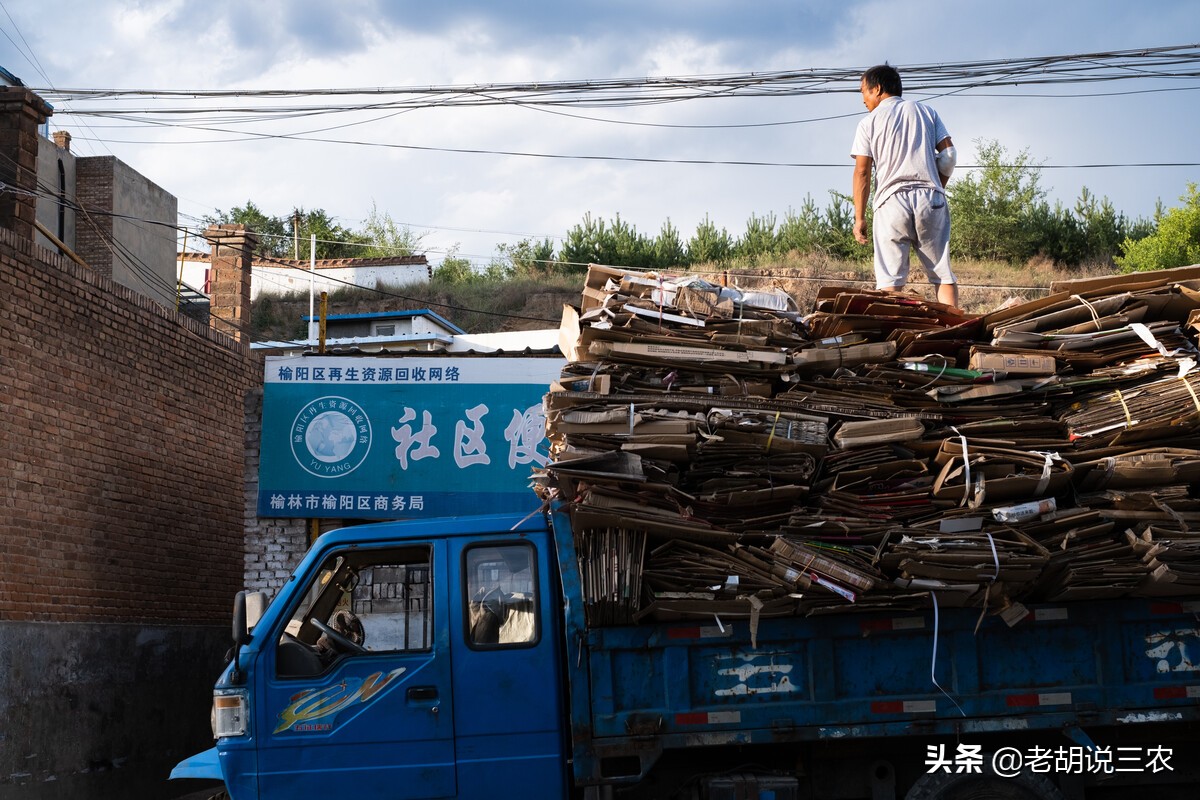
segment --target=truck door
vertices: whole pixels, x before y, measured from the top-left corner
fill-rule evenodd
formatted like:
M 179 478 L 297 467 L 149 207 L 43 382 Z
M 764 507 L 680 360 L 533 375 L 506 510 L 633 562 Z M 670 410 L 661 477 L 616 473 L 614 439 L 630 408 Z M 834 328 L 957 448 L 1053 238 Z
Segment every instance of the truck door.
M 460 791 L 462 797 L 531 798 L 566 796 L 562 687 L 560 676 L 557 579 L 542 535 L 502 541 L 451 542 L 450 562 L 461 570 L 461 579 L 452 591 L 452 635 L 457 766 Z
M 275 631 L 258 679 L 255 735 L 258 739 L 260 792 L 267 797 L 341 797 L 436 798 L 456 796 L 457 785 L 454 758 L 453 697 L 450 688 L 445 541 L 394 547 L 337 549 L 323 561 L 283 629 Z

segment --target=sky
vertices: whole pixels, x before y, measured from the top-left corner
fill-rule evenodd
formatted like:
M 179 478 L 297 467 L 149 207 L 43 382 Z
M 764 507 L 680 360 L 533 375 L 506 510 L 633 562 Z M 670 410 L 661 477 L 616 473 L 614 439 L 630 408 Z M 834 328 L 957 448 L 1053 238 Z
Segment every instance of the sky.
M 904 67 L 1186 45 L 1200 41 L 1200 20 L 1188 0 L 945 2 L 930 0 L 758 0 L 752 3 L 715 0 L 444 0 L 440 2 L 232 0 L 0 0 L 0 65 L 36 90 L 101 89 L 263 90 L 473 86 L 740 74 L 789 70 L 836 70 L 852 76 L 881 61 Z M 201 130 L 177 127 L 185 117 L 145 114 L 169 102 L 138 97 L 56 99 L 50 130 L 68 130 L 77 155 L 115 155 L 178 198 L 181 223 L 198 230 L 204 217 L 252 201 L 268 214 L 285 216 L 295 207 L 322 208 L 347 228 L 358 228 L 374 209 L 413 229 L 435 265 L 451 250 L 484 266 L 503 244 L 562 237 L 587 214 L 611 221 L 616 215 L 652 238 L 668 218 L 686 240 L 705 217 L 738 237 L 751 215 L 782 217 L 810 197 L 823 208 L 833 191 L 850 192 L 852 133 L 864 109 L 853 78 L 818 94 L 704 98 L 626 107 L 496 105 L 353 111 L 267 120 L 206 114 Z M 995 87 L 951 93 L 906 92 L 936 107 L 959 148 L 959 165 L 973 165 L 977 142 L 993 140 L 1044 165 L 1199 162 L 1200 79 L 1146 79 L 1049 87 Z M 1040 178 L 1050 200 L 1073 204 L 1084 186 L 1130 217 L 1149 217 L 1160 199 L 1169 208 L 1200 175 L 1198 167 L 1046 168 Z M 169 101 L 176 109 L 377 102 L 363 98 L 188 98 Z M 661 162 L 752 161 L 777 165 Z M 533 158 L 515 153 L 606 158 Z

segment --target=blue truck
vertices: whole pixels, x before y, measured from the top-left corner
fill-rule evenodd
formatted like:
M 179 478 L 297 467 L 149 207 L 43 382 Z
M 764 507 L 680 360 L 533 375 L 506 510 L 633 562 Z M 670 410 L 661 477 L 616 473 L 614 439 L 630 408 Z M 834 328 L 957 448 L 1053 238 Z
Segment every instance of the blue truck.
M 1113 798 L 1142 796 L 1194 798 L 1200 775 L 1200 603 L 1127 599 L 1030 606 L 1022 619 L 981 618 L 977 610 L 955 608 L 749 619 L 720 617 L 588 628 L 570 517 L 559 507 L 543 515 L 478 516 L 358 525 L 321 535 L 280 593 L 260 612 L 261 596 L 240 593 L 235 603 L 233 657 L 214 688 L 214 748 L 181 762 L 171 777 L 219 779 L 232 799 L 310 797 L 407 798 L 774 798 L 910 798 Z

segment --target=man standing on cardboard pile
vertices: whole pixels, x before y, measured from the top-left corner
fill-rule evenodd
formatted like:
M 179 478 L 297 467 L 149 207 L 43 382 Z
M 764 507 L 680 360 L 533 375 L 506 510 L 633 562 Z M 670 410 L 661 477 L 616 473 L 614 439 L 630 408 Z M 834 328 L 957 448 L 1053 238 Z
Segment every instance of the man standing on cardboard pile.
M 949 262 L 950 217 L 944 188 L 953 170 L 956 156 L 952 140 L 936 111 L 921 103 L 904 99 L 898 70 L 886 64 L 869 68 L 862 76 L 860 88 L 868 114 L 858 125 L 851 154 L 855 159 L 853 194 L 855 210 L 854 236 L 859 243 L 867 244 L 866 213 L 873 169 L 875 173 L 873 234 L 876 283 L 879 290 L 899 292 L 908 281 L 910 246 L 915 245 L 919 261 L 931 285 L 935 286 L 939 302 L 958 307 L 957 283 Z

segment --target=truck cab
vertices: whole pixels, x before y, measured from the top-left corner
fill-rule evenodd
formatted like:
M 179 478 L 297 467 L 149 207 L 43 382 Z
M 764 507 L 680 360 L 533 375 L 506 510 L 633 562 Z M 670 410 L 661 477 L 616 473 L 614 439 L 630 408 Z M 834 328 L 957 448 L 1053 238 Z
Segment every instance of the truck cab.
M 323 535 L 236 649 L 236 656 L 219 680 L 214 695 L 215 749 L 178 767 L 173 777 L 221 777 L 232 798 L 312 796 L 418 798 L 503 795 L 495 787 L 508 787 L 525 797 L 562 796 L 567 786 L 565 750 L 558 574 L 544 517 L 497 516 L 357 526 Z

